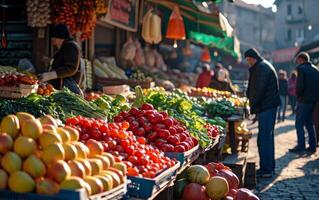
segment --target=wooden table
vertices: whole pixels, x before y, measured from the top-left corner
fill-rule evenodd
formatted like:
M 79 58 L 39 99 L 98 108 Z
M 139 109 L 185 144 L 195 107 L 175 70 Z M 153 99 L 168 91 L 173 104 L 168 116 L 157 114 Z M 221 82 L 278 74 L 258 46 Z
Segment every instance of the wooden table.
M 235 130 L 235 122 L 240 121 L 241 121 L 245 118 L 244 117 L 243 115 L 234 115 L 230 117 L 229 117 L 226 119 L 229 125 L 229 135 L 231 151 L 232 153 L 236 153 L 237 151 L 237 146 Z

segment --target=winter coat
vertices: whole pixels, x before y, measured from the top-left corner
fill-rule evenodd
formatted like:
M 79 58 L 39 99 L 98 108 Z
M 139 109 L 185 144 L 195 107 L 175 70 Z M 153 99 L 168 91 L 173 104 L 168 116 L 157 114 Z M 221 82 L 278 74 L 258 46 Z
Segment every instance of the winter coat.
M 250 101 L 251 113 L 259 113 L 269 109 L 277 107 L 281 104 L 279 93 L 278 79 L 277 74 L 273 66 L 268 62 L 261 58 L 249 69 L 250 76 L 247 93 L 247 95 Z
M 296 91 L 297 97 L 297 101 L 303 103 L 311 103 L 318 102 L 319 100 L 319 71 L 317 67 L 312 64 L 308 62 L 303 64 L 302 64 L 297 67 L 298 76 L 297 79 Z
M 279 95 L 282 96 L 287 96 L 288 94 L 288 81 L 285 79 L 280 79 L 279 82 Z

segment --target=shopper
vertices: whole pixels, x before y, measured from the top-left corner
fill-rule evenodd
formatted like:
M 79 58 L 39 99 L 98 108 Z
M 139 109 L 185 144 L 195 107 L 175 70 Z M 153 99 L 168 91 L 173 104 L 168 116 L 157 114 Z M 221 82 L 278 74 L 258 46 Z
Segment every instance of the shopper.
M 274 175 L 275 167 L 274 134 L 274 128 L 276 120 L 277 107 L 280 105 L 280 100 L 277 74 L 274 68 L 270 63 L 260 56 L 259 52 L 255 49 L 250 49 L 245 52 L 245 56 L 246 60 L 250 67 L 249 72 L 250 73 L 248 86 L 247 95 L 250 101 L 251 114 L 258 114 L 258 129 L 257 144 L 259 153 L 260 161 L 260 168 L 257 172 L 257 177 L 271 177 Z
M 297 73 L 298 73 L 296 89 L 297 99 L 297 105 L 296 118 L 295 125 L 297 133 L 297 139 L 298 143 L 296 147 L 289 150 L 292 152 L 300 152 L 305 150 L 305 136 L 304 127 L 306 127 L 308 134 L 309 144 L 309 148 L 306 150 L 310 153 L 316 153 L 317 139 L 315 132 L 313 121 L 313 114 L 316 104 L 319 100 L 319 72 L 318 68 L 311 63 L 310 60 L 309 54 L 305 52 L 302 52 L 297 55 L 296 59 L 297 67 Z
M 292 115 L 294 115 L 296 111 L 296 92 L 297 76 L 297 72 L 294 70 L 291 74 L 291 75 L 288 81 L 288 91 L 289 99 L 289 103 L 291 107 L 292 113 Z
M 288 91 L 288 87 L 287 72 L 283 70 L 279 70 L 279 92 L 281 103 L 281 105 L 278 110 L 278 114 L 277 121 L 278 123 L 282 121 L 282 122 L 285 121 L 286 108 L 287 102 Z
M 224 68 L 220 68 L 212 79 L 210 86 L 211 88 L 222 91 L 227 91 L 233 93 L 235 93 L 235 90 L 230 79 L 228 71 Z
M 206 63 L 206 64 L 203 65 L 202 69 L 202 73 L 199 75 L 196 85 L 197 88 L 201 88 L 208 87 L 210 85 L 212 78 L 214 74 L 214 72 L 210 69 L 210 65 Z
M 84 75 L 80 68 L 80 64 L 81 52 L 80 48 L 76 42 L 71 38 L 68 28 L 65 25 L 59 24 L 53 27 L 51 35 L 51 40 L 53 47 L 58 49 L 53 58 L 54 59 L 50 71 L 39 75 L 40 82 L 45 82 L 49 81 L 57 89 L 61 89 L 65 87 L 69 89 L 73 92 L 82 95 L 82 91 L 78 85 L 82 80 Z

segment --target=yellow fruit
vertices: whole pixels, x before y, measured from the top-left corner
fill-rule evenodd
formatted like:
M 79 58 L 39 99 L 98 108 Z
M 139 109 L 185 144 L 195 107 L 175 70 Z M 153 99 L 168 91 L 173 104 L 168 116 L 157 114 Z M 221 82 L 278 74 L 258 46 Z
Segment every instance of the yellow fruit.
M 0 169 L 0 189 L 5 189 L 7 188 L 8 176 L 8 175 L 4 170 Z
M 65 160 L 67 161 L 76 159 L 78 157 L 78 153 L 77 148 L 73 145 L 68 143 L 65 143 L 64 145 L 63 143 L 63 147 L 65 151 Z
M 69 136 L 70 134 L 71 141 L 78 141 L 79 139 L 79 134 L 78 130 L 77 130 L 74 128 L 69 126 L 65 126 L 64 129 L 69 132 Z
M 214 176 L 207 182 L 205 186 L 206 188 L 206 192 L 209 197 L 213 199 L 222 199 L 226 196 L 229 191 L 229 186 L 227 181 L 224 177 Z
M 54 195 L 58 193 L 59 191 L 59 185 L 55 182 L 52 180 L 48 178 L 42 178 L 36 181 L 36 193 L 40 194 L 49 195 Z
M 89 156 L 92 157 L 96 156 L 97 155 L 102 155 L 103 151 L 103 147 L 102 143 L 99 142 L 93 139 L 89 139 L 86 143 L 86 145 L 89 149 L 90 153 Z
M 3 157 L 1 161 L 2 167 L 4 170 L 11 174 L 17 171 L 21 170 L 22 164 L 22 160 L 17 153 L 13 152 L 7 152 Z
M 33 192 L 35 188 L 35 183 L 31 176 L 29 175 L 25 172 L 21 171 L 16 171 L 18 172 L 15 172 L 9 176 L 8 185 L 11 191 L 20 193 L 24 193 Z
M 92 175 L 96 175 L 100 174 L 103 169 L 103 165 L 101 160 L 97 159 L 88 159 L 88 160 L 90 163 L 92 170 Z
M 108 157 L 99 155 L 97 155 L 92 158 L 95 158 L 101 160 L 103 165 L 103 170 L 107 170 L 110 166 L 110 161 Z
M 65 152 L 61 143 L 53 143 L 55 144 L 51 144 L 45 148 L 43 150 L 40 157 L 41 157 L 42 161 L 48 166 L 53 163 L 58 161 L 59 160 L 64 160 L 65 156 Z
M 30 155 L 23 163 L 23 167 L 22 169 L 34 178 L 39 178 L 45 176 L 46 172 L 46 168 L 43 162 L 38 158 L 34 155 Z
M 94 176 L 99 179 L 100 179 L 103 185 L 103 192 L 111 190 L 113 187 L 113 180 L 111 176 L 109 175 L 96 175 L 98 176 Z
M 72 176 L 71 177 L 64 181 L 60 184 L 60 189 L 71 190 L 75 190 L 83 188 L 86 189 L 87 192 L 90 196 L 91 192 L 91 189 L 89 185 L 82 179 L 78 177 Z
M 83 166 L 84 167 L 86 176 L 91 176 L 92 174 L 92 169 L 91 165 L 89 161 L 85 159 L 77 159 L 77 161 L 79 161 Z
M 37 145 L 35 141 L 32 138 L 24 136 L 19 136 L 15 141 L 13 146 L 14 150 L 20 157 L 25 158 L 33 154 L 34 154 L 37 149 Z
M 115 160 L 112 154 L 105 152 L 101 155 L 108 157 L 110 162 L 110 167 L 111 167 L 115 164 Z
M 103 170 L 101 173 L 101 175 L 105 176 L 108 175 L 112 177 L 113 184 L 113 188 L 119 186 L 121 183 L 121 177 L 120 179 L 119 175 L 114 172 L 107 170 Z
M 103 192 L 103 184 L 101 180 L 95 177 L 91 176 L 88 176 L 84 178 L 84 181 L 90 185 L 91 191 L 91 195 L 97 194 Z
M 86 175 L 85 169 L 81 162 L 80 162 L 76 160 L 72 160 L 74 161 L 69 161 L 68 164 L 71 170 L 71 176 L 75 176 L 77 177 L 84 178 Z
M 34 139 L 35 140 L 42 134 L 43 130 L 42 126 L 39 120 L 37 119 L 27 119 L 23 124 L 21 129 L 22 135 L 30 137 Z
M 26 121 L 30 119 L 33 119 L 34 121 L 35 117 L 34 116 L 28 113 L 24 112 L 17 112 L 16 115 L 19 120 L 20 126 L 21 128 L 22 126 L 22 124 Z
M 11 151 L 13 145 L 13 141 L 10 135 L 9 135 L 5 133 L 1 133 L 0 136 L 0 153 L 4 154 L 10 151 Z
M 69 166 L 65 161 L 61 160 L 60 160 L 56 162 L 49 167 L 47 175 L 52 178 L 59 183 L 60 183 L 67 179 L 71 176 L 71 170 Z
M 88 147 L 83 144 L 84 143 L 78 142 L 72 142 L 72 144 L 74 144 L 77 149 L 78 154 L 78 158 L 86 159 L 89 153 L 89 151 Z
M 20 124 L 17 116 L 13 115 L 9 115 L 5 117 L 4 117 L 1 122 L 1 131 L 10 135 L 13 139 L 17 137 L 20 129 Z
M 67 130 L 66 130 L 62 127 L 58 127 L 57 130 L 58 133 L 61 137 L 63 142 L 66 143 L 70 142 L 71 140 L 70 134 L 69 134 Z
M 39 119 L 42 125 L 52 125 L 56 127 L 58 126 L 56 121 L 53 117 L 49 115 L 44 115 L 46 116 L 43 116 Z
M 54 125 L 44 124 L 46 125 L 42 125 L 43 130 L 46 130 L 53 131 L 53 133 L 57 134 L 57 127 L 53 126 Z
M 124 174 L 122 175 L 126 175 L 127 171 L 127 168 L 125 164 L 121 162 L 119 162 L 115 163 L 115 165 L 113 167 L 119 170 Z
M 56 133 L 53 131 L 44 129 L 43 134 L 38 138 L 39 144 L 40 144 L 42 148 L 44 148 L 51 144 L 56 143 L 62 143 L 62 141 L 61 136 Z

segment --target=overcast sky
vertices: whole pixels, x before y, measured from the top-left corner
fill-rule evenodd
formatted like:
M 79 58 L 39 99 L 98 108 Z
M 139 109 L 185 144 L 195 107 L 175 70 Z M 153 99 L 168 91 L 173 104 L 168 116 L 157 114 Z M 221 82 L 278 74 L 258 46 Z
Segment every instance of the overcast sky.
M 275 1 L 276 0 L 242 0 L 245 2 L 251 4 L 259 4 L 267 8 L 272 6 Z

